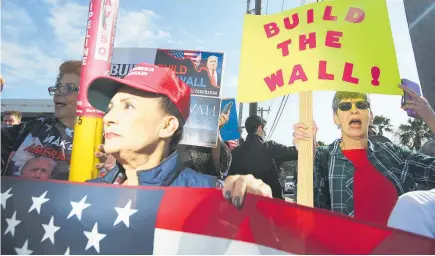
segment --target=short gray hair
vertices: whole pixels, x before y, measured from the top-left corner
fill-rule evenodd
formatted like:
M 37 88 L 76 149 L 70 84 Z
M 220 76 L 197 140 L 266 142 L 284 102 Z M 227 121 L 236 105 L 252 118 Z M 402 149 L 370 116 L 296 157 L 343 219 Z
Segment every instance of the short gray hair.
M 207 60 L 214 59 L 217 61 L 218 61 L 218 57 L 213 55 L 211 57 L 210 55 L 207 59 Z
M 361 98 L 368 102 L 370 105 L 370 99 L 368 94 L 364 93 L 355 92 L 341 91 L 337 91 L 333 98 L 332 105 L 333 112 L 335 113 L 337 112 L 339 103 L 344 99 L 352 99 Z

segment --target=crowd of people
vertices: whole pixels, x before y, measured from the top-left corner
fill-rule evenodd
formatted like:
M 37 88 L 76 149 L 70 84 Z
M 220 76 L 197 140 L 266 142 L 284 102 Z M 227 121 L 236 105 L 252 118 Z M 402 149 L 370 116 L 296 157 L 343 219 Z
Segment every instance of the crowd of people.
M 265 139 L 266 121 L 257 115 L 246 118 L 245 127 L 248 134 L 244 142 L 237 146 L 224 141 L 219 135 L 216 148 L 180 145 L 184 125 L 190 114 L 190 88 L 169 69 L 144 63 L 135 66 L 123 79 L 105 76 L 94 78 L 87 90 L 88 100 L 93 107 L 104 112 L 104 142 L 96 156 L 102 161 L 96 166 L 100 171 L 100 176 L 86 182 L 131 186 L 170 186 L 216 188 L 222 189 L 224 197 L 237 207 L 242 207 L 246 192 L 274 198 L 278 201 L 284 199 L 283 188 L 279 180 L 281 166 L 285 161 L 298 161 L 298 146 L 300 141 L 314 137 L 315 158 L 314 167 L 314 207 L 331 211 L 367 221 L 394 227 L 435 238 L 435 141 L 428 141 L 419 152 L 414 152 L 402 146 L 386 141 L 370 139 L 377 135 L 372 126 L 373 117 L 369 95 L 363 93 L 337 92 L 332 100 L 333 120 L 342 135 L 328 146 L 318 146 L 315 139 L 317 128 L 315 123 L 312 135 L 307 133 L 307 124 L 299 123 L 294 125 L 294 146 L 287 146 Z M 70 60 L 60 66 L 56 84 L 47 90 L 54 100 L 54 116 L 20 122 L 21 114 L 13 111 L 4 113 L 2 129 L 2 175 L 41 179 L 68 179 L 81 71 L 81 60 Z M 427 100 L 400 84 L 399 86 L 414 98 L 402 108 L 414 110 L 435 135 L 435 113 Z M 222 113 L 219 119 L 219 129 L 228 121 L 228 116 Z M 144 76 L 144 68 L 149 72 Z

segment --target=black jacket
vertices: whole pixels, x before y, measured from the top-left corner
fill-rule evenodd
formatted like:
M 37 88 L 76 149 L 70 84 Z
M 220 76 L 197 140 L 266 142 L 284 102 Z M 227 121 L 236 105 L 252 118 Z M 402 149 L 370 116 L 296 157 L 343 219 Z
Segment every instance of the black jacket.
M 298 152 L 295 147 L 290 147 L 271 141 L 264 142 L 262 138 L 255 134 L 251 134 L 247 136 L 245 143 L 232 151 L 232 160 L 229 172 L 230 175 L 239 174 L 241 175 L 252 174 L 255 178 L 260 179 L 271 187 L 273 193 L 273 197 L 283 199 L 282 188 L 279 182 L 278 175 L 279 170 L 278 168 L 283 161 L 292 161 L 298 159 Z

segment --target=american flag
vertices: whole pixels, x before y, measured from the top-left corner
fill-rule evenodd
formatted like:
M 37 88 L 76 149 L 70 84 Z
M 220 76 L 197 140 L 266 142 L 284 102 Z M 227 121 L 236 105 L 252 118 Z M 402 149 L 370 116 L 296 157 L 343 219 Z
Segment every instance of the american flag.
M 89 184 L 52 181 L 36 181 L 8 177 L 1 180 L 1 219 L 2 223 L 1 254 L 193 254 L 370 254 L 435 254 L 433 240 L 403 232 L 355 221 L 348 217 L 321 210 L 299 206 L 281 201 L 250 195 L 246 197 L 243 209 L 239 210 L 223 199 L 222 192 L 215 189 L 202 189 L 147 187 L 128 187 L 98 184 Z
M 202 54 L 200 52 L 184 50 L 165 50 L 166 53 L 173 57 L 173 58 L 182 60 L 187 59 L 193 60 Z
M 231 151 L 235 149 L 235 148 L 239 146 L 239 141 L 237 140 L 229 140 L 225 142 L 227 143 L 230 150 Z

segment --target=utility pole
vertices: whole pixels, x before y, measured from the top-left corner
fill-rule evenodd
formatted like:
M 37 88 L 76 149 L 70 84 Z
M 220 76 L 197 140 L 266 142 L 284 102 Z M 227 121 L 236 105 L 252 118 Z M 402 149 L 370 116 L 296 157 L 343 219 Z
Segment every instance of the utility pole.
M 240 134 L 241 134 L 243 130 L 242 124 L 243 118 L 243 103 L 239 103 L 239 118 L 238 122 L 239 124 L 239 128 Z M 251 4 L 251 0 L 247 0 L 246 14 L 251 14 L 252 12 L 252 10 L 250 6 Z
M 243 130 L 242 127 L 242 123 L 243 117 L 242 119 L 243 111 L 243 103 L 239 103 L 239 117 L 238 115 L 239 121 L 238 119 L 239 126 L 239 130 L 241 134 Z
M 265 108 L 261 107 L 258 109 L 258 113 L 259 111 L 260 113 L 261 118 L 263 118 L 263 112 L 265 112 L 269 113 L 270 111 L 270 107 L 269 105 L 268 109 L 263 109 Z
M 256 102 L 252 102 L 254 103 L 250 103 L 249 110 L 249 116 L 252 116 L 257 115 L 258 103 Z M 255 15 L 261 15 L 261 0 L 255 0 Z M 249 0 L 247 1 L 250 2 Z

